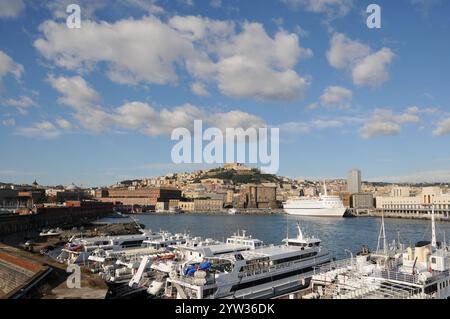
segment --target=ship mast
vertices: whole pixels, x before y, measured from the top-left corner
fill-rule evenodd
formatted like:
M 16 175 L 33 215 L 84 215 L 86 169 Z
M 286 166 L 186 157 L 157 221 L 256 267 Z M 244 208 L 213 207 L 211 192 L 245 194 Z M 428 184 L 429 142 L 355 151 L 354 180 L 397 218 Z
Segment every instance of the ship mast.
M 435 248 L 437 247 L 436 234 L 435 216 L 435 207 L 433 202 L 432 207 L 431 215 L 432 227 L 432 247 Z
M 326 183 L 325 179 L 323 183 L 324 191 L 324 195 L 327 196 L 328 196 Z
M 297 228 L 298 232 L 297 239 L 302 240 L 303 240 L 304 236 L 303 238 L 303 235 L 300 224 L 301 223 L 297 222 Z
M 387 251 L 387 240 L 385 230 L 384 213 L 384 209 L 382 212 L 382 221 L 379 235 L 378 240 L 377 247 L 377 251 L 381 250 L 380 249 L 380 244 L 382 238 L 383 240 L 383 251 L 386 255 Z

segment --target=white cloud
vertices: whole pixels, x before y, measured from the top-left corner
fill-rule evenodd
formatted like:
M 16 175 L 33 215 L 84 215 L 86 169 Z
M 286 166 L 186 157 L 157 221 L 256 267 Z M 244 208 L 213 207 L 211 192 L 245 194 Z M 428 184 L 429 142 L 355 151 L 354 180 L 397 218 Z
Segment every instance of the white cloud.
M 25 6 L 23 0 L 0 0 L 0 18 L 15 18 L 24 10 Z
M 73 129 L 73 125 L 68 121 L 66 119 L 60 118 L 56 120 L 57 125 L 62 129 L 67 130 L 71 130 Z
M 20 79 L 23 73 L 24 73 L 24 69 L 23 66 L 15 62 L 7 55 L 2 51 L 0 51 L 0 88 L 3 84 L 3 79 L 6 75 L 10 74 L 14 76 L 16 79 Z
M 209 92 L 206 89 L 203 83 L 197 82 L 196 82 L 191 85 L 191 91 L 195 94 L 201 96 L 209 96 Z
M 194 6 L 194 0 L 179 0 L 180 2 L 188 6 Z
M 136 8 L 141 10 L 145 13 L 160 14 L 164 12 L 163 8 L 157 4 L 158 0 L 121 0 L 117 1 L 95 0 L 96 1 L 88 0 L 79 0 L 74 2 L 73 0 L 45 0 L 45 5 L 51 12 L 56 19 L 66 19 L 67 17 L 66 9 L 69 4 L 76 3 L 80 6 L 82 11 L 81 14 L 84 19 L 92 19 L 96 18 L 96 13 L 103 10 L 115 10 L 119 12 L 124 9 L 131 8 Z
M 343 16 L 347 15 L 353 6 L 353 0 L 280 0 L 294 9 L 298 9 L 300 8 L 310 12 L 319 13 L 324 13 L 331 17 L 338 16 Z
M 416 106 L 412 106 L 407 109 L 408 113 L 414 113 L 431 115 L 436 114 L 438 111 L 438 109 L 434 107 L 429 107 L 423 108 Z
M 15 123 L 15 119 L 11 118 L 7 119 L 2 120 L 2 125 L 7 126 L 15 126 L 16 122 Z
M 140 83 L 161 84 L 178 84 L 177 67 L 184 67 L 194 79 L 216 83 L 222 93 L 229 96 L 268 100 L 288 100 L 302 97 L 309 84 L 308 76 L 299 76 L 295 68 L 300 59 L 310 57 L 313 51 L 300 47 L 298 35 L 280 30 L 272 37 L 268 35 L 261 24 L 245 22 L 238 29 L 234 22 L 213 20 L 206 18 L 190 16 L 174 16 L 166 23 L 153 15 L 137 20 L 123 20 L 113 23 L 86 21 L 78 32 L 72 32 L 63 24 L 47 21 L 40 26 L 43 36 L 33 44 L 47 59 L 53 60 L 56 65 L 72 70 L 88 72 L 101 64 L 106 64 L 108 77 L 114 82 L 134 85 Z
M 222 0 L 211 0 L 210 2 L 210 6 L 214 8 L 220 8 L 222 5 Z
M 442 136 L 448 134 L 450 134 L 450 117 L 449 117 L 438 122 L 437 127 L 433 132 L 433 135 L 438 136 Z
M 448 182 L 450 179 L 450 170 L 429 170 L 425 171 L 421 171 L 402 175 L 394 176 L 387 176 L 370 178 L 367 180 L 374 182 L 380 182 L 403 183 L 437 183 Z
M 121 2 L 122 6 L 123 5 L 133 6 L 146 11 L 147 12 L 153 14 L 160 14 L 166 11 L 162 7 L 157 4 L 158 0 L 126 0 Z
M 322 118 L 312 119 L 308 121 L 289 122 L 278 125 L 282 130 L 289 133 L 298 134 L 305 134 L 310 133 L 316 130 L 320 130 L 336 128 L 341 128 L 347 125 L 352 124 L 358 124 L 363 120 L 360 118 L 343 116 L 341 117 L 337 117 L 330 119 Z
M 332 37 L 330 43 L 330 48 L 326 55 L 329 62 L 333 67 L 340 69 L 351 67 L 355 64 L 356 61 L 360 60 L 369 55 L 371 51 L 369 46 L 357 41 L 350 39 L 346 35 L 341 33 L 335 32 Z
M 302 77 L 293 69 L 300 58 L 306 58 L 312 55 L 312 50 L 300 48 L 298 35 L 282 31 L 277 32 L 274 38 L 269 37 L 260 23 L 244 23 L 242 32 L 219 46 L 217 52 L 221 59 L 216 65 L 217 77 L 219 89 L 226 95 L 240 97 L 251 97 L 264 100 L 289 100 L 303 97 L 309 85 L 309 77 Z
M 35 124 L 29 127 L 21 127 L 17 129 L 16 134 L 27 137 L 36 138 L 50 139 L 58 137 L 60 133 L 52 123 L 48 121 L 44 121 L 36 123 Z
M 366 57 L 360 62 L 356 65 L 352 72 L 353 81 L 356 85 L 363 86 L 378 86 L 380 85 L 389 79 L 389 74 L 387 68 L 394 58 L 394 54 L 389 48 L 384 48 L 379 51 Z
M 293 70 L 288 70 L 279 72 L 273 71 L 270 67 L 258 64 L 257 62 L 248 57 L 234 56 L 220 61 L 217 69 L 218 73 L 219 89 L 226 95 L 237 97 L 251 97 L 262 100 L 290 100 L 303 97 L 309 85 L 309 80 L 301 77 Z
M 325 89 L 323 94 L 320 98 L 320 101 L 323 106 L 327 107 L 343 109 L 347 109 L 351 107 L 351 103 L 353 95 L 352 91 L 343 87 L 337 86 L 330 86 Z
M 169 108 L 156 109 L 150 104 L 138 101 L 125 103 L 117 108 L 109 109 L 104 108 L 98 104 L 101 98 L 97 92 L 80 76 L 73 77 L 50 77 L 49 81 L 55 89 L 59 91 L 62 96 L 59 100 L 60 103 L 71 107 L 73 111 L 73 118 L 85 129 L 95 132 L 101 132 L 116 128 L 136 131 L 151 136 L 170 135 L 174 128 L 182 127 L 191 129 L 195 120 L 203 120 L 206 124 L 221 128 L 226 127 L 234 127 L 265 126 L 265 122 L 261 118 L 244 112 L 234 111 L 223 113 L 215 113 L 190 104 L 186 104 L 169 109 Z M 61 127 L 61 123 L 57 122 Z
M 203 119 L 205 115 L 201 109 L 193 105 L 187 104 L 170 109 L 165 108 L 158 111 L 148 104 L 140 102 L 131 102 L 123 105 L 116 109 L 111 115 L 111 125 L 116 125 L 122 128 L 129 129 L 136 129 L 142 133 L 151 136 L 166 135 L 170 135 L 174 128 L 183 127 L 191 130 L 195 120 Z
M 59 103 L 76 108 L 76 109 L 81 110 L 85 108 L 90 108 L 101 100 L 100 94 L 92 88 L 89 85 L 81 76 L 67 77 L 59 77 L 49 76 L 48 80 L 52 87 L 62 94 L 63 96 L 58 99 Z
M 227 128 L 240 128 L 247 129 L 251 127 L 254 128 L 263 128 L 268 127 L 266 123 L 263 119 L 259 117 L 245 112 L 239 111 L 232 111 L 224 113 L 217 113 L 213 115 L 208 119 L 207 118 L 207 123 L 224 131 Z
M 67 13 L 66 11 L 69 4 L 75 3 L 79 5 L 81 9 L 81 14 L 84 19 L 90 18 L 94 17 L 96 11 L 105 8 L 106 4 L 106 0 L 94 0 L 96 1 L 88 0 L 79 0 L 75 2 L 72 0 L 48 0 L 43 3 L 49 11 L 50 10 L 54 18 L 61 19 L 67 19 Z
M 27 96 L 22 96 L 18 99 L 12 99 L 10 98 L 0 102 L 4 105 L 17 108 L 21 114 L 27 114 L 28 110 L 28 108 L 32 107 L 36 107 L 38 106 L 36 102 L 31 98 Z
M 417 11 L 419 11 L 423 16 L 428 17 L 429 17 L 431 11 L 437 6 L 445 2 L 446 1 L 438 0 L 410 0 L 411 3 Z
M 119 83 L 134 84 L 141 82 L 161 84 L 174 83 L 178 80 L 173 66 L 177 62 L 181 63 L 184 57 L 194 56 L 194 51 L 191 42 L 154 17 L 147 17 L 140 20 L 122 20 L 113 24 L 103 23 L 98 23 L 90 21 L 85 22 L 79 32 L 73 32 L 64 25 L 49 21 L 45 22 L 40 28 L 46 39 L 38 39 L 35 43 L 36 48 L 47 58 L 53 60 L 59 66 L 74 70 L 81 69 L 88 70 L 97 63 L 108 62 L 108 74 L 111 80 Z
M 353 81 L 356 85 L 363 86 L 375 87 L 379 86 L 389 79 L 389 75 L 388 68 L 392 61 L 395 55 L 389 48 L 383 48 L 377 52 L 373 53 L 370 47 L 358 41 L 350 39 L 344 34 L 336 32 L 333 35 L 330 42 L 330 48 L 327 53 L 327 58 L 331 66 L 340 69 L 345 69 L 351 73 Z
M 91 131 L 99 132 L 105 130 L 109 125 L 110 120 L 108 115 L 102 107 L 98 104 L 101 100 L 100 94 L 95 90 L 80 76 L 68 77 L 59 77 L 49 76 L 48 80 L 51 85 L 55 89 L 62 95 L 58 100 L 59 103 L 70 107 L 74 110 L 74 118 L 79 121 L 81 125 Z
M 310 34 L 310 32 L 304 29 L 299 25 L 296 25 L 294 29 L 296 34 L 300 37 L 305 38 L 309 36 Z
M 366 121 L 360 131 L 360 135 L 365 139 L 368 139 L 380 136 L 385 136 L 398 135 L 401 131 L 403 125 L 410 123 L 418 123 L 420 120 L 419 116 L 415 113 L 412 113 L 407 110 L 405 113 L 399 114 L 395 114 L 392 110 L 386 109 L 376 109 L 373 114 L 372 118 Z

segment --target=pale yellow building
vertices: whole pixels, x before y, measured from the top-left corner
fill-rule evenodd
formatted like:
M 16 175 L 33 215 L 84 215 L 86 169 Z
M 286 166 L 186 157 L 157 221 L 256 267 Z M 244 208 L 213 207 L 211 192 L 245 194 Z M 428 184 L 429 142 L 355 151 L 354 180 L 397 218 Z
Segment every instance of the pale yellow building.
M 194 211 L 197 212 L 220 212 L 223 208 L 223 200 L 219 199 L 194 199 Z
M 186 213 L 193 212 L 195 211 L 195 206 L 194 202 L 179 202 L 179 206 L 182 211 Z
M 407 188 L 394 188 L 391 192 L 391 196 L 376 197 L 376 206 L 377 210 L 381 210 L 392 213 L 410 214 L 414 214 L 418 215 L 422 214 L 429 215 L 431 210 L 430 205 L 434 203 L 436 214 L 448 218 L 450 214 L 450 194 L 444 194 L 439 187 L 425 187 L 418 195 L 410 196 L 410 190 Z M 402 196 L 392 196 L 397 194 Z

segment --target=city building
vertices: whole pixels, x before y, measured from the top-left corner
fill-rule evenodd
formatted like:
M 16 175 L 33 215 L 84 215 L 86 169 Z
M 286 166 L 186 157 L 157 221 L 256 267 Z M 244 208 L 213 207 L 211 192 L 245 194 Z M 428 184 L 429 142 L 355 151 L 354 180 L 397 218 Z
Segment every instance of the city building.
M 226 163 L 223 168 L 226 170 L 243 171 L 250 171 L 253 169 L 251 168 L 246 166 L 240 163 Z
M 224 201 L 221 199 L 194 199 L 194 211 L 197 212 L 220 212 L 223 208 Z
M 26 190 L 4 189 L 0 189 L 0 207 L 6 209 L 29 208 L 31 209 L 34 205 L 45 202 L 45 190 L 34 189 L 32 190 Z
M 247 209 L 248 208 L 270 208 L 274 209 L 278 207 L 276 199 L 277 197 L 276 190 L 276 186 L 270 186 L 251 184 L 247 184 L 241 186 L 239 197 L 239 202 L 238 207 Z
M 350 207 L 356 209 L 373 209 L 374 207 L 374 199 L 373 194 L 367 193 L 359 193 L 355 194 L 350 195 Z
M 354 169 L 348 172 L 347 181 L 347 189 L 350 194 L 361 193 L 361 171 L 357 169 Z
M 351 202 L 350 193 L 348 192 L 342 192 L 338 194 L 340 195 L 339 196 L 343 203 L 343 204 L 346 208 L 350 208 L 350 200 Z
M 318 192 L 316 187 L 304 187 L 303 190 L 303 196 L 310 197 L 314 197 L 318 195 Z
M 412 187 L 396 187 L 391 190 L 391 196 L 394 197 L 410 197 L 412 193 L 411 188 Z
M 438 187 L 424 187 L 419 194 L 412 196 L 405 196 L 410 193 L 405 189 L 394 188 L 391 192 L 391 196 L 384 196 L 376 197 L 376 209 L 385 212 L 412 215 L 430 215 L 430 205 L 434 203 L 436 214 L 443 216 L 441 217 L 449 218 L 450 210 L 450 194 L 446 194 Z M 399 194 L 403 196 L 392 196 L 395 194 Z
M 179 202 L 179 207 L 183 212 L 187 213 L 194 212 L 195 210 L 195 203 L 193 202 Z
M 227 190 L 226 197 L 226 203 L 228 204 L 232 204 L 234 200 L 234 190 Z
M 158 212 L 165 212 L 169 210 L 169 203 L 167 202 L 157 202 L 155 206 L 155 211 Z
M 127 188 L 121 188 L 99 189 L 96 192 L 96 199 L 103 202 L 108 202 L 119 203 L 126 205 L 153 206 L 155 207 L 158 202 L 168 202 L 173 199 L 177 200 L 181 200 L 181 190 L 173 188 L 151 187 L 138 188 L 132 187 Z
M 56 202 L 61 203 L 69 201 L 80 201 L 85 200 L 92 199 L 92 196 L 88 193 L 83 190 L 79 189 L 75 189 L 73 190 L 67 190 L 56 192 Z

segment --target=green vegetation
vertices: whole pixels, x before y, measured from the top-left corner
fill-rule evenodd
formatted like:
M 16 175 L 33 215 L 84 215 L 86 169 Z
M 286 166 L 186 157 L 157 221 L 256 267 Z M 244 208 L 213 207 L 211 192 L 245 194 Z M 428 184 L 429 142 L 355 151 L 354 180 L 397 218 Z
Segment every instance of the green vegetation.
M 248 184 L 255 183 L 253 184 L 268 183 L 279 183 L 280 179 L 274 175 L 261 173 L 258 169 L 253 169 L 250 171 L 240 171 L 219 169 L 215 169 L 209 171 L 195 181 L 195 182 L 199 182 L 205 179 L 212 178 L 221 179 L 228 183 L 236 185 L 239 184 Z

